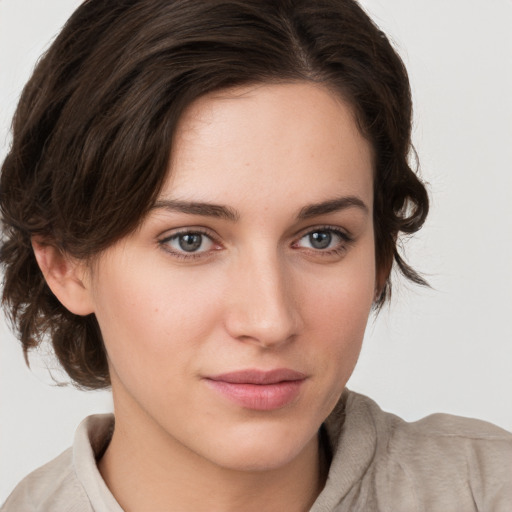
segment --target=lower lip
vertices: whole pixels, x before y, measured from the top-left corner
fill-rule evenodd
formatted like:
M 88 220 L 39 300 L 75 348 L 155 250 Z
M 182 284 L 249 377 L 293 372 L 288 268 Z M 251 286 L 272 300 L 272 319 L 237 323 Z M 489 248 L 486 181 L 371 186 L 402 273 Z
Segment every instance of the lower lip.
M 298 396 L 304 380 L 286 381 L 270 384 L 262 384 L 232 383 L 207 379 L 206 381 L 210 387 L 238 405 L 248 409 L 266 411 L 279 409 L 291 404 Z

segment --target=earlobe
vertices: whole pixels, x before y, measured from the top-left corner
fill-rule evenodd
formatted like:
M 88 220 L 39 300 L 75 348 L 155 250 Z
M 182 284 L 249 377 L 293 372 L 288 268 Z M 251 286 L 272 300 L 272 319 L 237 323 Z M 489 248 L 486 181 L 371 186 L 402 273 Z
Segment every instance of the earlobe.
M 94 307 L 89 284 L 86 278 L 87 275 L 85 262 L 72 258 L 56 247 L 38 238 L 32 237 L 32 246 L 37 262 L 46 281 L 51 290 L 64 307 L 74 314 L 84 316 L 94 312 Z

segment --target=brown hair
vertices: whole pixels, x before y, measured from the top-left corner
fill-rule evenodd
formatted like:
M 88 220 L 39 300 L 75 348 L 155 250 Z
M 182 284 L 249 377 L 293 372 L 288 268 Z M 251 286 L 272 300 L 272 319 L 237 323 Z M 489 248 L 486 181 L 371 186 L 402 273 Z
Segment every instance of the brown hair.
M 24 90 L 14 118 L 12 147 L 2 166 L 0 201 L 4 233 L 0 257 L 5 272 L 3 303 L 21 341 L 25 354 L 48 336 L 63 367 L 79 387 L 98 388 L 109 386 L 108 366 L 100 330 L 94 315 L 82 317 L 68 312 L 50 291 L 37 265 L 30 242 L 34 234 L 77 258 L 91 258 L 136 228 L 150 208 L 163 184 L 170 156 L 170 145 L 179 117 L 187 105 L 207 92 L 242 84 L 275 81 L 309 80 L 326 84 L 352 105 L 362 134 L 371 141 L 376 156 L 374 214 L 377 268 L 390 269 L 393 259 L 405 277 L 424 285 L 423 279 L 399 256 L 396 245 L 398 234 L 418 231 L 427 216 L 428 200 L 425 188 L 407 164 L 411 145 L 411 97 L 406 68 L 386 38 L 354 0 L 87 0 L 76 10 L 37 67 Z M 389 292 L 389 279 L 377 303 L 382 304 Z

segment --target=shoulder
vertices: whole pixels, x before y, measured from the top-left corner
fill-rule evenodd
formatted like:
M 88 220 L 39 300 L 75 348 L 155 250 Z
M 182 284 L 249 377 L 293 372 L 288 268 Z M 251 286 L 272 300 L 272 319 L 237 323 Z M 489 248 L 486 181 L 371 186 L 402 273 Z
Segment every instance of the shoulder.
M 441 413 L 433 414 L 414 422 L 408 422 L 394 414 L 384 411 L 371 399 L 349 390 L 346 394 L 345 402 L 346 406 L 346 414 L 356 413 L 360 415 L 364 414 L 372 423 L 377 435 L 381 435 L 389 442 L 405 443 L 412 442 L 416 446 L 426 444 L 450 444 L 477 445 L 481 444 L 492 446 L 496 444 L 508 447 L 512 441 L 512 433 L 488 422 L 482 420 Z
M 19 483 L 1 508 L 0 512 L 93 512 L 94 510 L 123 512 L 111 494 L 97 469 L 96 460 L 101 454 L 110 440 L 114 422 L 114 417 L 110 414 L 88 416 L 76 430 L 73 447 L 65 451 L 56 458 L 33 472 Z
M 60 512 L 92 512 L 87 497 L 74 472 L 72 448 L 69 448 L 56 458 L 29 474 L 19 483 L 1 508 L 1 512 L 16 512 L 20 511 L 29 512 L 49 511 Z
M 448 414 L 436 413 L 414 422 L 407 422 L 391 414 L 383 412 L 389 436 L 385 436 L 390 449 L 419 463 L 427 464 L 434 461 L 440 467 L 461 464 L 467 465 L 468 470 L 489 473 L 507 465 L 512 468 L 512 434 L 493 424 L 477 419 L 461 417 Z M 414 459 L 420 454 L 419 460 Z
M 416 500 L 433 510 L 438 510 L 437 503 L 467 502 L 474 504 L 470 510 L 508 511 L 512 500 L 512 434 L 496 426 L 484 421 L 445 414 L 434 414 L 415 422 L 407 422 L 395 415 L 382 411 L 371 399 L 353 393 L 352 400 L 369 413 L 375 429 L 376 439 L 375 476 L 382 485 L 390 489 L 398 482 L 401 488 L 408 487 Z

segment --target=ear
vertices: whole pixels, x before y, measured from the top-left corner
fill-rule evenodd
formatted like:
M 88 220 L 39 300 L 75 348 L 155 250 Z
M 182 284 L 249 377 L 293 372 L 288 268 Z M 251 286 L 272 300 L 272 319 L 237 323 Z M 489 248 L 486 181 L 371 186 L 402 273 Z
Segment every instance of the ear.
M 87 278 L 88 274 L 86 262 L 72 258 L 56 247 L 36 237 L 32 237 L 32 246 L 38 264 L 48 285 L 53 293 L 65 308 L 74 314 L 84 316 L 94 312 L 94 305 L 91 294 L 90 286 Z

